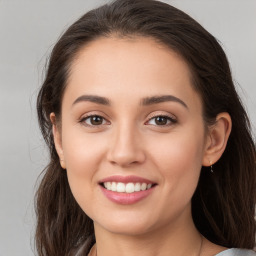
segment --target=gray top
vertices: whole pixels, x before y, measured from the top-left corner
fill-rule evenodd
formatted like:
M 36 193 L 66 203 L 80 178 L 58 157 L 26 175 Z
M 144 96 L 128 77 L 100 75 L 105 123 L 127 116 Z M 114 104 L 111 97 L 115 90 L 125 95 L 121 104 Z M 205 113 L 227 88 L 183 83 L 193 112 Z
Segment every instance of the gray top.
M 224 251 L 223 251 L 216 255 L 217 256 L 256 256 L 256 252 L 252 250 L 241 249 L 237 249 L 233 248 L 232 249 L 228 249 Z

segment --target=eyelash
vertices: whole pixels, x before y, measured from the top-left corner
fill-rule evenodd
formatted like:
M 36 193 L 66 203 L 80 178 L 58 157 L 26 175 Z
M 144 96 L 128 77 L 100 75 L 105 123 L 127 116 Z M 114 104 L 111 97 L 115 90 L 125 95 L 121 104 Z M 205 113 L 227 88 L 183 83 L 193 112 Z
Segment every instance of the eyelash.
M 168 127 L 175 124 L 176 122 L 177 124 L 177 120 L 174 118 L 170 116 L 161 114 L 157 114 L 159 115 L 155 115 L 150 118 L 149 119 L 146 123 L 148 125 L 153 125 L 148 123 L 150 122 L 150 121 L 160 117 L 161 118 L 163 118 L 168 122 L 170 123 L 162 125 L 157 125 L 155 126 L 162 127 Z
M 88 124 L 87 125 L 86 120 L 90 120 L 91 123 L 93 117 L 94 119 L 95 117 L 100 118 L 107 123 L 109 121 L 106 121 L 106 119 L 100 115 L 92 114 L 93 115 L 89 115 L 82 118 L 79 122 L 86 126 L 91 127 L 99 127 L 103 125 L 105 125 L 105 123 L 103 124 L 98 125 Z
M 109 121 L 108 121 L 103 117 L 100 115 L 93 114 L 84 117 L 78 122 L 81 123 L 86 126 L 91 127 L 101 127 L 101 126 L 106 124 L 107 122 L 109 125 Z M 144 124 L 149 125 L 153 125 L 149 123 L 149 122 L 157 118 L 163 118 L 167 120 L 168 124 L 160 125 L 156 125 L 154 126 L 163 127 L 167 127 L 175 124 L 177 121 L 176 119 L 167 115 L 157 114 L 159 115 L 155 115 L 149 118 L 147 122 Z M 103 123 L 105 120 L 105 123 L 97 125 L 93 125 L 91 121 L 92 121 L 92 118 L 99 118 L 103 120 Z M 88 124 L 87 125 L 86 120 L 90 120 L 90 123 L 92 124 Z

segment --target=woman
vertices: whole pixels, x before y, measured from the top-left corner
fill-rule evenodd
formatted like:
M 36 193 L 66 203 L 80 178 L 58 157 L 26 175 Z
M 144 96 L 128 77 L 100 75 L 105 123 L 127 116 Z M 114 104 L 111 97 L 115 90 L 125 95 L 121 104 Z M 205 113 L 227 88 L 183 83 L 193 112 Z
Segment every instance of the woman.
M 252 250 L 255 243 L 255 147 L 250 130 L 249 120 L 235 90 L 226 56 L 215 38 L 190 17 L 176 8 L 157 1 L 147 0 L 118 0 L 87 13 L 76 22 L 63 34 L 52 51 L 45 80 L 38 96 L 38 116 L 42 133 L 49 147 L 51 159 L 46 169 L 37 194 L 37 220 L 36 242 L 39 255 L 95 255 L 99 256 L 116 255 L 256 255 Z

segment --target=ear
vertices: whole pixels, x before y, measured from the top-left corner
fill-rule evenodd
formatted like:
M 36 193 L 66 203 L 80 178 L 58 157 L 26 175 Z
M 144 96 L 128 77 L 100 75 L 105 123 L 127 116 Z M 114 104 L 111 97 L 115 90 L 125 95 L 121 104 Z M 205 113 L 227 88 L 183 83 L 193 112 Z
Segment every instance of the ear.
M 62 146 L 61 135 L 60 127 L 58 127 L 56 119 L 55 113 L 51 113 L 50 115 L 50 119 L 52 124 L 52 131 L 54 140 L 55 148 L 59 157 L 60 161 L 60 164 L 63 169 L 66 169 L 65 158 L 64 159 L 64 154 Z
M 205 166 L 210 166 L 212 165 L 218 161 L 222 155 L 226 147 L 229 136 L 231 132 L 232 125 L 232 121 L 230 116 L 228 113 L 224 112 L 217 115 L 215 124 L 209 128 L 209 132 L 208 133 L 206 142 L 204 155 L 202 165 Z

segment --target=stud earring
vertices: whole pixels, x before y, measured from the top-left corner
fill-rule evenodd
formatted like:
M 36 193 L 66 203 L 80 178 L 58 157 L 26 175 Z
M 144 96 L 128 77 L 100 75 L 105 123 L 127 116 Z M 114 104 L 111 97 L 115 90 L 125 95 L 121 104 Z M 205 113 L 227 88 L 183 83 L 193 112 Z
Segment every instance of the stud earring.
M 210 161 L 210 170 L 212 174 L 214 172 L 213 169 L 212 161 Z

